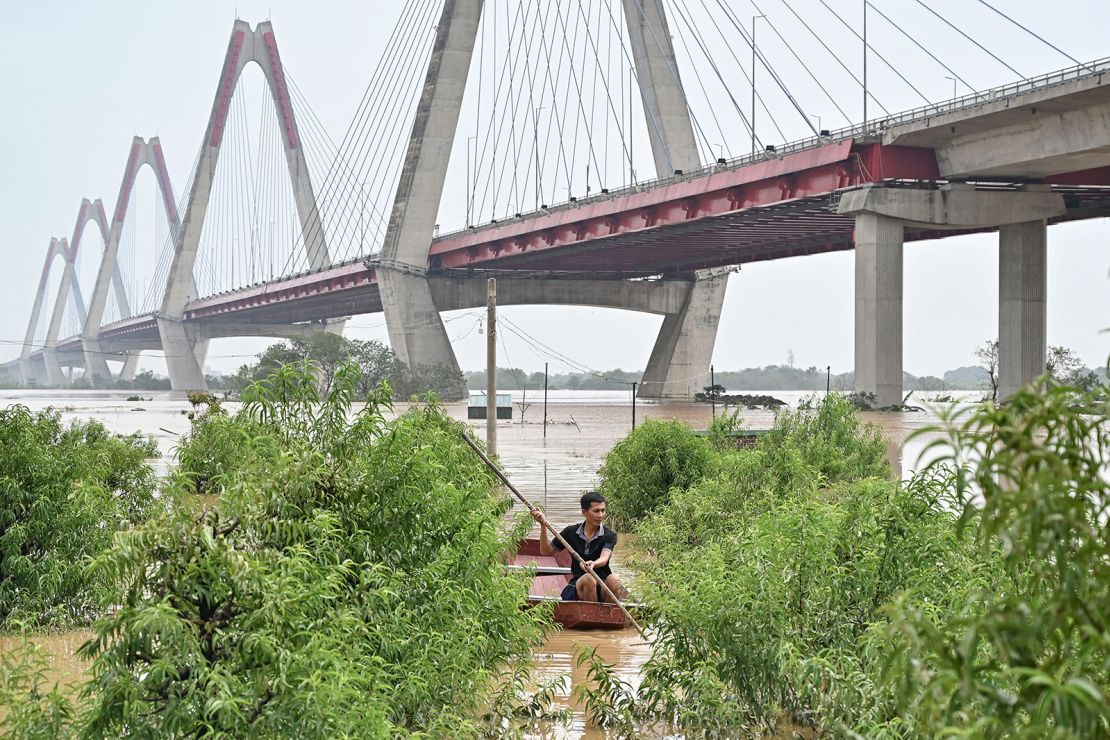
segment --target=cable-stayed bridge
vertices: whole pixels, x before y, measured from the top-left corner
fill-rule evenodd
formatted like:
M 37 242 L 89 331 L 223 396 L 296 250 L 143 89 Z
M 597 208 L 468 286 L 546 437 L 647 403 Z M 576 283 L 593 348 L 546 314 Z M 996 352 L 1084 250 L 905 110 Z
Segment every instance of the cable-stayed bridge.
M 683 396 L 706 381 L 729 273 L 746 262 L 854 248 L 856 263 L 856 383 L 886 406 L 901 399 L 902 243 L 976 231 L 998 231 L 1000 240 L 1000 371 L 1004 394 L 1043 371 L 1045 348 L 1045 249 L 1048 224 L 1110 214 L 1110 101 L 1102 85 L 1110 60 L 1083 63 L 1027 78 L 961 28 L 951 28 L 1018 76 L 1014 82 L 893 113 L 865 79 L 832 54 L 861 89 L 863 119 L 852 123 L 851 106 L 821 84 L 828 71 L 795 53 L 785 22 L 826 44 L 803 14 L 762 18 L 762 31 L 775 33 L 848 125 L 828 132 L 804 113 L 798 95 L 726 3 L 711 25 L 684 1 L 636 0 L 530 4 L 473 0 L 407 3 L 351 125 L 338 142 L 327 134 L 284 64 L 270 23 L 234 25 L 201 146 L 184 190 L 175 197 L 158 139 L 133 141 L 110 222 L 99 203 L 84 202 L 71 237 L 51 240 L 20 359 L 8 369 L 27 382 L 59 386 L 76 372 L 89 376 L 132 375 L 140 351 L 163 350 L 175 390 L 204 388 L 203 361 L 211 338 L 341 331 L 348 316 L 382 311 L 394 349 L 405 362 L 456 364 L 440 312 L 484 304 L 486 276 L 499 277 L 499 303 L 594 305 L 645 311 L 665 316 L 641 386 L 645 396 Z M 142 165 L 150 165 L 157 191 L 155 251 L 135 237 L 131 203 Z M 771 146 L 761 131 L 783 132 L 772 93 L 803 119 L 812 136 Z M 866 2 L 873 22 L 887 21 L 965 87 L 972 86 L 879 7 Z M 843 17 L 822 3 L 877 64 L 917 88 Z M 466 202 L 463 228 L 440 235 L 438 220 L 444 198 Z M 79 248 L 87 224 L 96 225 L 103 249 Z M 986 3 L 1002 22 L 1017 23 Z

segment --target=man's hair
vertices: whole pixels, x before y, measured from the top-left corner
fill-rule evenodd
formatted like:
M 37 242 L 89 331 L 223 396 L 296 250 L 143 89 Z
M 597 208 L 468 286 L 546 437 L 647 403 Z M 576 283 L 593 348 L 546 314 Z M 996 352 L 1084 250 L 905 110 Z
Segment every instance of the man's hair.
M 580 502 L 582 511 L 588 511 L 594 503 L 606 503 L 606 499 L 601 494 L 596 491 L 590 491 L 581 496 Z

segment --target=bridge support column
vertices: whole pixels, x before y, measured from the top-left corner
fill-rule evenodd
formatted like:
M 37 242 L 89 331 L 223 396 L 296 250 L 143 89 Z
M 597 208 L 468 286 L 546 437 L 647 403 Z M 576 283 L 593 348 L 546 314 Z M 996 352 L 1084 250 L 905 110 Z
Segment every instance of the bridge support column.
M 45 384 L 54 387 L 60 387 L 66 384 L 66 380 L 65 375 L 60 366 L 55 349 L 52 347 L 45 347 L 42 353 L 43 359 L 45 366 Z
M 875 394 L 875 406 L 880 408 L 899 405 L 902 399 L 903 349 L 903 250 L 904 228 L 902 221 L 870 213 L 861 213 L 855 217 L 855 354 L 854 386 L 857 391 Z
M 419 102 L 383 245 L 377 276 L 392 349 L 408 365 L 440 364 L 457 373 L 459 368 L 425 275 L 435 220 L 439 208 L 484 0 L 446 0 L 438 26 L 421 98 Z M 461 379 L 455 391 L 461 397 L 465 391 Z
M 22 358 L 18 361 L 20 365 L 21 381 L 23 385 L 31 385 L 33 381 L 37 385 L 38 380 L 34 371 L 32 359 Z
M 107 380 L 111 380 L 111 374 L 99 342 L 95 339 L 86 337 L 82 337 L 82 346 L 86 371 L 85 376 L 90 379 L 97 378 L 101 378 Z
M 203 373 L 203 357 L 197 358 L 197 345 L 203 345 L 202 352 L 206 352 L 207 342 L 197 342 L 189 337 L 181 320 L 163 317 L 159 317 L 157 321 L 172 391 L 180 392 L 208 390 Z
M 1030 185 L 1015 191 L 976 190 L 972 185 L 952 183 L 944 187 L 919 189 L 874 185 L 843 193 L 837 213 L 856 217 L 856 276 L 855 389 L 875 393 L 878 407 L 900 404 L 902 385 L 902 246 L 905 226 L 934 229 L 999 228 L 1001 237 L 1000 272 L 1000 370 L 1010 384 L 1001 389 L 1003 397 L 1044 370 L 1044 264 L 1045 222 L 1068 213 L 1062 196 L 1041 185 Z
M 119 380 L 126 382 L 130 382 L 134 380 L 140 353 L 136 351 L 128 354 L 119 374 Z
M 377 274 L 391 347 L 401 361 L 410 367 L 422 365 L 442 365 L 457 373 L 459 368 L 438 308 L 433 299 L 428 281 L 425 277 L 392 270 L 379 270 Z
M 998 369 L 999 401 L 1010 398 L 1019 388 L 1045 372 L 1046 364 L 1046 221 L 1040 220 L 1002 226 L 999 230 L 999 310 Z
M 643 376 L 639 396 L 643 398 L 689 398 L 709 383 L 711 361 L 730 272 L 700 273 L 690 285 L 688 296 L 681 312 L 665 316 Z

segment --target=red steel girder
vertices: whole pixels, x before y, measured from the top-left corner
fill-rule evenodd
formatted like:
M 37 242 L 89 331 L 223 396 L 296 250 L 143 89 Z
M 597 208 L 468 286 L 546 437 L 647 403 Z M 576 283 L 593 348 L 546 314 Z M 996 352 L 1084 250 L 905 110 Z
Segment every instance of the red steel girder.
M 447 236 L 435 241 L 430 251 L 429 269 L 438 270 L 485 266 L 522 255 L 594 244 L 600 248 L 606 240 L 620 236 L 666 230 L 723 215 L 829 193 L 844 188 L 886 179 L 933 180 L 940 178 L 933 150 L 875 144 L 856 145 L 853 140 L 847 140 L 730 170 L 717 171 L 617 197 L 594 200 L 574 207 Z

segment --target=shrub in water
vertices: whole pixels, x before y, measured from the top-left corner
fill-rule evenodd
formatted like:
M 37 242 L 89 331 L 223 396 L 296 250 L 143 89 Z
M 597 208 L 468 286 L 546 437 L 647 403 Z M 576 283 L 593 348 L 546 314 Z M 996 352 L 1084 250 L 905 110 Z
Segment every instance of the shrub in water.
M 1007 589 L 981 584 L 952 614 L 937 613 L 926 603 L 903 597 L 896 606 L 893 631 L 903 638 L 891 672 L 907 715 L 921 727 L 945 727 L 985 737 L 1017 736 L 1083 738 L 1110 737 L 1110 456 L 1110 402 L 1103 393 L 1057 385 L 1046 379 L 1015 394 L 1003 407 L 986 406 L 963 418 L 949 418 L 947 446 L 951 451 L 936 462 L 956 470 L 950 482 L 966 534 L 985 559 L 996 555 L 1007 576 Z
M 641 598 L 652 604 L 651 623 L 659 636 L 637 694 L 611 679 L 584 693 L 594 715 L 616 728 L 668 725 L 690 736 L 751 735 L 796 723 L 836 737 L 969 736 L 973 737 L 1110 737 L 1110 636 L 1105 617 L 1110 611 L 1107 461 L 1110 457 L 1110 412 L 1105 399 L 1049 384 L 1022 390 L 1004 407 L 979 407 L 964 420 L 950 418 L 939 461 L 905 485 L 870 475 L 886 470 L 880 443 L 843 401 L 830 397 L 815 414 L 784 414 L 753 450 L 727 454 L 707 479 L 675 494 L 671 502 L 647 519 L 639 531 L 649 554 L 637 585 Z M 592 659 L 591 674 L 601 676 L 606 668 Z
M 103 582 L 82 572 L 87 559 L 104 551 L 114 533 L 146 518 L 154 505 L 155 474 L 145 459 L 156 454 L 152 441 L 135 436 L 123 437 L 111 434 L 98 422 L 88 421 L 65 426 L 55 411 L 32 412 L 22 405 L 0 409 L 0 625 L 62 626 L 90 621 L 103 591 Z
M 707 473 L 712 456 L 712 447 L 706 439 L 696 436 L 686 424 L 672 420 L 648 420 L 634 430 L 610 452 L 600 472 L 600 490 L 609 503 L 610 517 L 615 526 L 632 527 L 645 516 L 670 500 L 672 489 L 683 490 L 699 480 Z
M 541 610 L 521 611 L 528 577 L 503 571 L 502 557 L 522 530 L 506 532 L 502 524 L 509 502 L 496 491 L 492 476 L 460 438 L 460 427 L 433 404 L 388 423 L 381 416 L 390 392 L 384 386 L 352 417 L 351 400 L 358 386 L 358 368 L 344 367 L 336 374 L 328 397 L 319 399 L 311 373 L 285 368 L 245 392 L 243 410 L 221 423 L 239 425 L 259 437 L 221 478 L 220 507 L 197 515 L 182 511 L 117 538 L 117 546 L 97 563 L 122 591 L 119 612 L 100 623 L 82 653 L 93 660 L 88 696 L 91 709 L 82 732 L 94 735 L 178 736 L 209 733 L 228 736 L 389 737 L 421 731 L 431 736 L 475 736 L 498 675 L 527 659 L 548 618 Z M 191 486 L 185 474 L 174 485 Z

